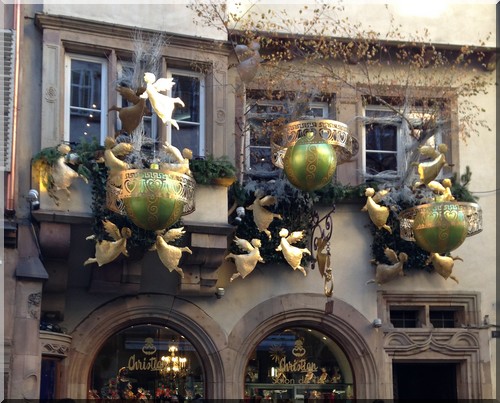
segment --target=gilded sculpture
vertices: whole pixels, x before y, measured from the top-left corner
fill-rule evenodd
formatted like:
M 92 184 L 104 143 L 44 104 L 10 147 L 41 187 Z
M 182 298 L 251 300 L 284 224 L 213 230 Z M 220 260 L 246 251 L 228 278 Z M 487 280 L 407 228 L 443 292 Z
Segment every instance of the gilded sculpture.
M 264 208 L 266 206 L 274 205 L 277 201 L 276 197 L 268 195 L 269 196 L 264 196 L 260 190 L 256 190 L 255 193 L 255 199 L 251 206 L 246 207 L 247 210 L 253 211 L 253 215 L 254 221 L 259 231 L 265 233 L 271 240 L 271 233 L 268 228 L 274 218 L 282 219 L 281 215 L 274 213 Z
M 66 156 L 71 150 L 70 146 L 66 144 L 62 144 L 57 147 L 57 150 L 61 155 L 57 160 L 50 170 L 50 174 L 52 178 L 53 189 L 50 190 L 52 194 L 56 191 L 60 190 L 64 190 L 69 200 L 71 193 L 69 188 L 73 182 L 76 178 L 81 178 L 86 184 L 89 181 L 83 176 L 79 174 L 65 163 Z
M 408 255 L 402 251 L 399 255 L 392 249 L 386 247 L 384 250 L 384 255 L 389 259 L 390 264 L 380 263 L 374 260 L 371 261 L 372 264 L 376 264 L 376 270 L 375 279 L 368 280 L 365 284 L 375 283 L 381 285 L 386 283 L 400 276 L 404 276 L 404 272 L 403 269 L 404 265 L 408 259 Z
M 133 145 L 129 143 L 116 143 L 116 140 L 112 137 L 108 136 L 105 140 L 104 162 L 106 167 L 108 168 L 108 180 L 113 186 L 120 187 L 122 183 L 121 172 L 130 169 L 130 165 L 119 157 L 125 156 L 133 151 Z
M 377 204 L 377 201 L 379 197 L 375 197 L 375 190 L 372 188 L 367 188 L 365 191 L 365 195 L 367 199 L 365 206 L 360 211 L 368 211 L 369 216 L 374 225 L 379 229 L 386 229 L 390 233 L 392 233 L 392 230 L 390 226 L 386 224 L 390 211 L 388 207 Z
M 186 252 L 192 255 L 192 251 L 187 247 L 177 247 L 168 243 L 175 240 L 186 234 L 182 226 L 181 228 L 174 228 L 167 231 L 162 230 L 160 231 L 156 231 L 156 243 L 150 248 L 150 252 L 156 250 L 161 261 L 166 268 L 171 272 L 175 271 L 179 274 L 181 278 L 184 278 L 184 272 L 179 266 L 179 262 L 182 256 L 182 252 Z
M 116 89 L 123 99 L 131 103 L 131 106 L 121 107 L 114 105 L 107 111 L 118 111 L 118 116 L 121 122 L 121 128 L 120 133 L 124 133 L 131 134 L 140 124 L 144 116 L 150 114 L 150 113 L 146 105 L 146 99 L 139 96 L 147 89 L 143 87 L 138 88 L 137 91 L 127 87 L 119 86 Z
M 131 237 L 132 233 L 128 227 L 122 227 L 121 232 L 115 224 L 108 220 L 103 220 L 103 226 L 106 232 L 114 240 L 112 241 L 104 240 L 96 242 L 95 249 L 95 257 L 87 259 L 84 263 L 84 265 L 95 263 L 100 267 L 105 264 L 109 263 L 116 259 L 121 254 L 122 254 L 128 257 L 128 253 L 126 248 L 127 244 L 127 239 Z M 85 238 L 88 240 L 92 240 L 96 238 L 95 234 Z
M 225 258 L 226 260 L 233 259 L 236 266 L 237 272 L 230 277 L 230 282 L 239 277 L 244 278 L 253 271 L 256 266 L 258 262 L 264 263 L 264 261 L 260 254 L 261 241 L 258 239 L 252 239 L 251 242 L 246 240 L 235 237 L 234 241 L 240 249 L 247 253 L 237 255 L 230 252 Z
M 464 261 L 460 257 L 456 256 L 457 257 L 449 256 L 442 256 L 437 253 L 431 253 L 426 261 L 426 265 L 432 263 L 435 271 L 445 279 L 452 278 L 450 279 L 454 280 L 458 285 L 459 281 L 453 274 L 452 276 L 452 272 L 454 265 L 454 261 L 457 260 Z
M 290 234 L 287 229 L 284 228 L 280 230 L 279 235 L 281 237 L 280 244 L 276 249 L 276 251 L 281 251 L 285 259 L 288 263 L 294 270 L 298 270 L 302 272 L 306 276 L 307 274 L 305 270 L 301 265 L 301 260 L 304 255 L 311 255 L 311 252 L 306 248 L 301 248 L 291 245 L 303 239 L 304 235 L 304 231 L 295 231 Z
M 418 172 L 421 182 L 427 185 L 436 178 L 443 167 L 447 165 L 446 160 L 445 154 L 449 148 L 444 144 L 439 144 L 437 152 L 433 155 L 437 155 L 430 161 L 422 162 L 418 164 Z M 430 155 L 428 152 L 422 155 Z M 422 154 L 422 147 L 419 152 Z
M 173 98 L 159 92 L 171 90 L 174 84 L 173 78 L 160 78 L 156 81 L 156 76 L 152 73 L 146 72 L 144 75 L 144 80 L 147 84 L 145 92 L 139 96 L 142 98 L 149 98 L 151 105 L 158 116 L 165 125 L 169 123 L 177 129 L 179 129 L 177 122 L 172 117 L 173 112 L 176 104 L 180 104 L 184 108 L 185 104 L 179 97 Z

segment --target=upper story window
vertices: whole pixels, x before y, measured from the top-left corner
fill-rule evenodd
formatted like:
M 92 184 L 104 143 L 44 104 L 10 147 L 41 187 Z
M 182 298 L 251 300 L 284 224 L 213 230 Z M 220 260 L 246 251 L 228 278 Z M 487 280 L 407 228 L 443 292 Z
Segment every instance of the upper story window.
M 278 170 L 273 164 L 271 158 L 271 153 L 270 142 L 273 131 L 276 128 L 273 122 L 277 122 L 279 118 L 288 118 L 292 112 L 289 104 L 284 100 L 276 100 L 260 99 L 249 97 L 246 103 L 246 115 L 247 131 L 245 152 L 246 170 L 248 174 L 259 177 L 274 176 Z M 329 117 L 329 106 L 327 102 L 312 102 L 309 104 L 308 117 L 325 118 Z
M 66 92 L 65 105 L 65 140 L 72 142 L 79 142 L 85 139 L 89 141 L 94 137 L 102 142 L 107 134 L 106 120 L 107 108 L 107 70 L 106 59 L 67 54 L 65 61 Z
M 205 142 L 205 80 L 202 74 L 186 70 L 171 69 L 167 71 L 167 77 L 173 77 L 175 84 L 168 95 L 174 98 L 178 97 L 183 101 L 184 105 L 176 104 L 172 117 L 177 122 L 179 129 L 175 128 L 170 125 L 167 126 L 167 140 L 179 149 L 188 148 L 192 150 L 194 156 L 204 156 Z
M 443 141 L 443 128 L 441 123 L 436 124 L 434 135 L 425 141 L 419 141 L 420 130 L 426 120 L 436 118 L 418 108 L 406 115 L 415 129 L 412 134 L 407 123 L 399 114 L 387 107 L 379 105 L 367 105 L 365 109 L 364 123 L 362 135 L 362 146 L 364 151 L 362 155 L 363 163 L 363 172 L 366 179 L 378 177 L 385 180 L 398 179 L 406 170 L 411 169 L 409 158 L 409 153 L 414 149 L 418 142 L 435 147 Z

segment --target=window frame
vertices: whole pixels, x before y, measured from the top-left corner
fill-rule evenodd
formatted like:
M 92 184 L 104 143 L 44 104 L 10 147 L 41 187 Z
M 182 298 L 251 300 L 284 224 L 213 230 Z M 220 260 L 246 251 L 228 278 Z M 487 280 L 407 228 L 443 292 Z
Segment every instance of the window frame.
M 101 106 L 100 111 L 101 115 L 100 128 L 100 135 L 99 140 L 100 144 L 104 144 L 104 140 L 108 134 L 107 122 L 108 104 L 108 89 L 109 85 L 108 76 L 108 64 L 106 59 L 98 57 L 75 53 L 67 52 L 64 57 L 64 130 L 64 141 L 70 142 L 71 140 L 70 126 L 71 122 L 71 65 L 73 60 L 77 60 L 96 63 L 101 65 Z
M 199 113 L 200 117 L 200 121 L 197 126 L 199 130 L 199 137 L 198 141 L 199 153 L 196 157 L 205 157 L 206 133 L 206 118 L 207 120 L 206 111 L 206 76 L 202 73 L 186 69 L 176 68 L 168 68 L 166 74 L 166 78 L 171 78 L 175 75 L 180 76 L 193 77 L 198 78 L 200 85 L 199 103 L 200 107 Z M 176 128 L 172 129 L 172 125 L 166 125 L 166 141 L 172 144 L 172 130 L 177 130 Z M 182 121 L 189 125 L 196 126 L 195 122 L 187 121 Z M 172 89 L 166 92 L 168 96 L 172 96 Z

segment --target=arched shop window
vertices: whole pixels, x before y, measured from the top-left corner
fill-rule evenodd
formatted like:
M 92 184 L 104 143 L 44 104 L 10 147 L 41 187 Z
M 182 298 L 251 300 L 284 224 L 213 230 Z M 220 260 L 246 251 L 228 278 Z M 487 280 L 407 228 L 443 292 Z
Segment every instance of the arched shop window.
M 299 327 L 294 327 L 280 330 L 269 335 L 259 343 L 249 359 L 245 376 L 245 399 L 255 400 L 266 399 L 295 399 L 311 401 L 325 401 L 354 398 L 353 375 L 351 367 L 344 352 L 336 342 L 317 330 Z
M 92 398 L 123 399 L 137 399 L 174 400 L 176 396 L 179 401 L 188 400 L 204 396 L 204 372 L 198 355 L 192 344 L 179 333 L 169 328 L 155 325 L 141 325 L 127 328 L 110 337 L 100 350 L 96 358 L 92 369 L 90 393 Z

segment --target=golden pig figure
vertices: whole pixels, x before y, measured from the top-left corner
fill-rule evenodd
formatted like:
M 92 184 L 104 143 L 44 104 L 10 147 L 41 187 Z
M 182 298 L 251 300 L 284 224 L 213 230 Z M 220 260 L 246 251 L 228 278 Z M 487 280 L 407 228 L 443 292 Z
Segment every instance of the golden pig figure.
M 376 201 L 378 198 L 375 197 L 375 190 L 372 188 L 367 188 L 365 191 L 365 195 L 367 199 L 365 206 L 360 211 L 368 211 L 369 216 L 371 220 L 378 229 L 386 229 L 390 233 L 392 233 L 392 230 L 390 226 L 386 224 L 390 211 L 388 207 L 378 205 Z
M 436 178 L 443 167 L 447 165 L 445 155 L 448 149 L 445 144 L 440 144 L 438 147 L 439 154 L 431 161 L 422 162 L 418 164 L 418 169 L 417 169 L 421 182 L 427 185 Z
M 244 278 L 253 271 L 256 266 L 258 262 L 264 263 L 264 261 L 260 254 L 261 241 L 258 239 L 252 239 L 250 243 L 246 240 L 235 237 L 234 241 L 241 250 L 247 252 L 246 254 L 237 255 L 230 253 L 225 257 L 226 260 L 233 259 L 236 266 L 237 272 L 230 277 L 230 282 L 239 277 Z
M 166 154 L 172 157 L 175 160 L 172 162 L 164 162 L 160 164 L 160 168 L 164 170 L 168 170 L 178 172 L 184 174 L 191 175 L 189 160 L 192 159 L 192 152 L 189 148 L 184 148 L 182 152 L 176 147 L 167 142 L 166 141 L 163 145 Z
M 457 256 L 456 257 L 448 256 L 442 256 L 437 253 L 432 252 L 428 258 L 425 263 L 428 264 L 432 263 L 435 271 L 445 279 L 451 278 L 453 280 L 458 284 L 459 282 L 457 278 L 451 274 L 454 266 L 454 261 L 457 260 L 463 261 L 464 260 Z
M 192 255 L 192 251 L 187 247 L 178 247 L 167 243 L 177 239 L 185 234 L 184 227 L 180 228 L 174 228 L 162 233 L 165 231 L 156 231 L 157 236 L 155 244 L 150 249 L 150 251 L 157 250 L 159 258 L 165 267 L 171 272 L 175 270 L 183 279 L 184 277 L 183 270 L 178 265 L 184 251 Z
M 268 228 L 274 218 L 282 219 L 281 215 L 273 213 L 263 207 L 276 204 L 277 200 L 274 196 L 263 196 L 261 191 L 257 190 L 255 193 L 255 199 L 251 206 L 246 207 L 247 210 L 253 211 L 253 215 L 254 221 L 259 231 L 265 233 L 271 240 L 271 233 Z
M 118 107 L 114 105 L 107 111 L 117 111 L 119 119 L 120 119 L 122 126 L 120 133 L 124 133 L 131 134 L 140 124 L 144 115 L 149 114 L 146 105 L 146 99 L 139 97 L 145 91 L 145 87 L 141 87 L 135 91 L 130 88 L 119 86 L 116 89 L 124 99 L 133 104 L 126 107 Z
M 175 84 L 172 78 L 159 78 L 158 81 L 153 73 L 144 73 L 144 80 L 147 84 L 145 92 L 139 96 L 142 98 L 149 98 L 151 105 L 158 116 L 164 124 L 170 123 L 173 126 L 179 129 L 177 122 L 171 117 L 175 107 L 175 104 L 179 104 L 183 107 L 185 106 L 184 102 L 179 97 L 175 98 L 172 98 L 166 95 L 160 94 L 161 91 L 169 91 Z
M 399 276 L 404 276 L 403 268 L 405 263 L 408 259 L 408 255 L 402 251 L 398 256 L 395 251 L 389 248 L 385 248 L 384 253 L 389 260 L 391 264 L 385 264 L 372 260 L 372 263 L 377 265 L 375 279 L 368 280 L 365 284 L 376 283 L 379 285 L 384 284 L 394 279 Z
M 279 235 L 281 237 L 280 244 L 276 249 L 276 251 L 281 251 L 289 265 L 295 270 L 299 270 L 306 276 L 307 274 L 304 268 L 300 265 L 303 255 L 311 255 L 311 252 L 306 248 L 299 248 L 291 245 L 301 240 L 304 236 L 304 231 L 296 231 L 289 234 L 289 231 L 284 228 L 280 230 Z
M 127 227 L 123 227 L 120 232 L 115 224 L 108 220 L 104 220 L 103 223 L 105 231 L 114 241 L 103 240 L 96 243 L 95 250 L 96 248 L 95 258 L 89 258 L 83 263 L 86 265 L 93 263 L 97 263 L 99 267 L 114 260 L 122 253 L 126 256 L 129 256 L 126 248 L 127 240 L 132 234 L 131 230 Z M 94 234 L 86 238 L 88 240 L 96 239 Z
M 56 162 L 51 168 L 50 173 L 52 178 L 53 190 L 50 191 L 52 195 L 55 191 L 61 190 L 65 190 L 68 200 L 70 197 L 70 192 L 69 188 L 73 182 L 74 179 L 79 178 L 83 179 L 86 184 L 89 181 L 83 176 L 79 174 L 65 163 L 66 156 L 71 150 L 70 145 L 62 144 L 57 147 L 57 150 L 63 155 L 58 158 Z

